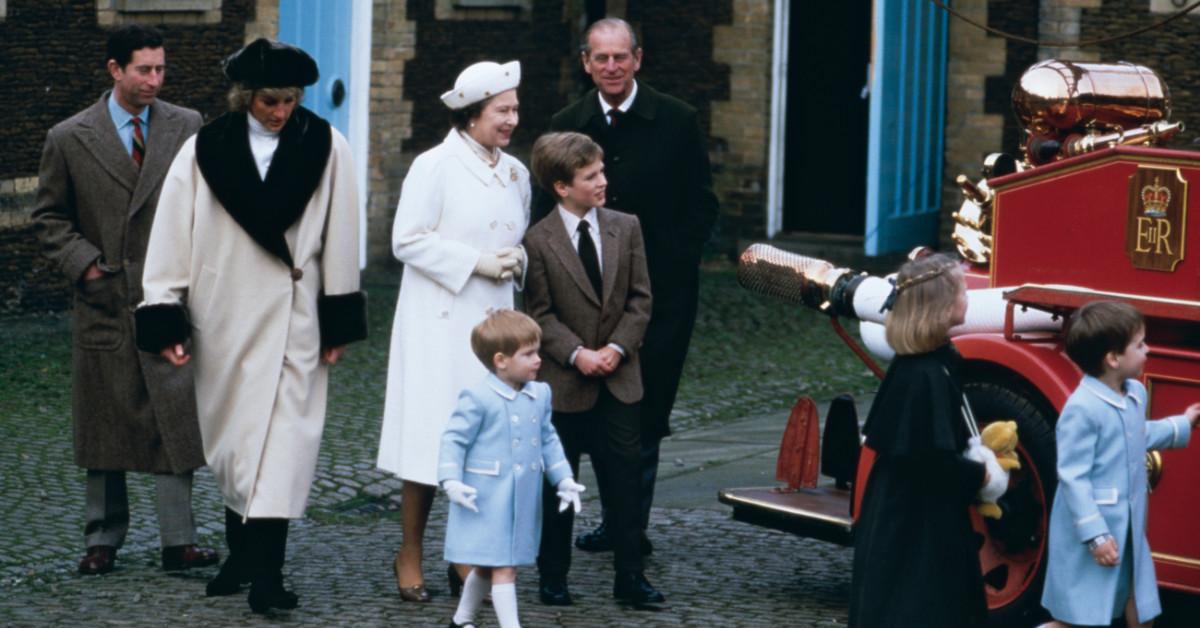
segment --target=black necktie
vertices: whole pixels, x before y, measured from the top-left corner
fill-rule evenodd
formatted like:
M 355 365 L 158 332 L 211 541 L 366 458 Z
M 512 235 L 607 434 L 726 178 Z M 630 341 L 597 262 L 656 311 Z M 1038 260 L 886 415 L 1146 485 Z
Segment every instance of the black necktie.
M 603 298 L 601 273 L 596 248 L 589 233 L 590 225 L 586 220 L 581 220 L 577 226 L 578 238 L 578 252 L 586 274 L 598 298 Z
M 608 113 L 609 119 L 609 124 L 610 128 L 615 128 L 617 127 L 624 112 L 616 108 L 612 108 Z

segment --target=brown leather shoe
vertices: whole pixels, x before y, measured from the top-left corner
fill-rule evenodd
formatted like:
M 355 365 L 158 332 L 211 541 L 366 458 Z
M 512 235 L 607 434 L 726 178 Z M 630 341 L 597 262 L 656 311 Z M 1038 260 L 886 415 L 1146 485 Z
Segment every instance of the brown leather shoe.
M 161 554 L 161 563 L 164 571 L 176 571 L 199 567 L 214 565 L 219 561 L 219 554 L 213 549 L 199 547 L 193 544 L 162 548 Z
M 102 545 L 96 545 L 88 548 L 85 557 L 79 562 L 78 569 L 79 573 L 85 575 L 98 575 L 110 572 L 113 570 L 115 562 L 116 548 L 112 546 Z
M 428 592 L 423 583 L 407 587 L 401 586 L 400 581 L 400 556 L 398 552 L 393 563 L 393 568 L 397 583 L 398 592 L 401 600 L 407 602 L 428 603 L 432 601 L 432 597 Z

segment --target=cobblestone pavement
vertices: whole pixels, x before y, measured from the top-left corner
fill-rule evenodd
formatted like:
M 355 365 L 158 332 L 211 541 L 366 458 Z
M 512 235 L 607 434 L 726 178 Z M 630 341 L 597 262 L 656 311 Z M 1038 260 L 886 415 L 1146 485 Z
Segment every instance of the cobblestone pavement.
M 52 314 L 0 320 L 0 463 L 0 624 L 71 623 L 84 618 L 137 625 L 159 624 L 166 616 L 214 626 L 247 620 L 244 599 L 205 600 L 201 591 L 212 570 L 171 577 L 155 569 L 158 544 L 150 476 L 129 474 L 132 526 L 114 573 L 97 579 L 78 576 L 73 570 L 82 552 L 83 471 L 73 465 L 70 419 L 70 315 Z M 398 604 L 389 562 L 399 542 L 399 480 L 374 468 L 385 382 L 389 332 L 397 289 L 394 275 L 369 276 L 371 340 L 354 345 L 332 374 L 330 408 L 307 520 L 294 523 L 289 552 L 290 579 L 304 598 L 304 611 L 292 614 L 291 622 L 444 625 L 452 607 L 444 596 L 432 606 Z M 647 574 L 673 601 L 670 609 L 654 614 L 621 612 L 610 600 L 611 572 L 597 556 L 579 556 L 573 585 L 582 603 L 558 615 L 536 603 L 536 570 L 523 570 L 520 586 L 522 616 L 528 625 L 753 625 L 766 618 L 790 616 L 803 606 L 805 626 L 821 617 L 844 620 L 845 550 L 731 522 L 725 510 L 657 510 L 652 535 L 660 544 Z M 703 273 L 702 306 L 673 422 L 677 434 L 787 406 L 797 394 L 870 389 L 872 380 L 830 333 L 820 315 L 764 301 L 737 288 L 730 267 L 719 265 Z M 223 509 L 211 472 L 197 471 L 193 503 L 202 543 L 222 547 Z M 426 573 L 436 584 L 444 510 L 432 517 Z M 748 588 L 765 603 L 733 604 Z M 584 512 L 579 528 L 594 525 L 595 512 Z M 796 556 L 819 555 L 821 560 L 801 561 Z M 760 591 L 764 582 L 774 582 L 769 593 Z M 761 551 L 727 551 L 754 547 Z
M 390 321 L 396 295 L 395 276 L 380 275 L 369 278 L 372 338 L 354 346 L 332 374 L 329 413 L 307 519 L 292 524 L 288 564 L 289 581 L 303 599 L 299 610 L 266 618 L 250 615 L 244 596 L 216 599 L 203 598 L 203 586 L 215 568 L 169 576 L 158 569 L 152 478 L 138 474 L 129 475 L 132 526 L 114 573 L 100 577 L 81 577 L 73 571 L 82 551 L 83 471 L 73 465 L 69 411 L 70 330 L 67 315 L 28 316 L 0 321 L 0 577 L 0 625 L 92 624 L 153 625 L 176 622 L 198 625 L 264 624 L 445 626 L 454 608 L 439 575 L 446 502 L 437 499 L 428 534 L 425 573 L 438 596 L 431 605 L 400 604 L 389 564 L 399 541 L 399 480 L 374 468 L 385 382 Z M 536 569 L 521 569 L 518 584 L 522 620 L 526 626 L 845 626 L 851 550 L 737 523 L 715 501 L 716 488 L 697 480 L 689 490 L 707 503 L 695 508 L 696 499 L 662 500 L 653 514 L 650 535 L 657 547 L 647 566 L 647 577 L 667 595 L 670 606 L 657 612 L 623 610 L 612 602 L 610 556 L 577 553 L 570 583 L 579 603 L 566 609 L 551 609 L 536 602 Z M 701 311 L 673 422 L 677 440 L 712 432 L 748 416 L 780 412 L 800 393 L 826 401 L 838 392 L 870 392 L 876 382 L 836 339 L 821 315 L 765 302 L 739 289 L 728 266 L 702 272 Z M 198 470 L 193 502 L 202 543 L 222 549 L 223 506 L 210 471 Z M 596 524 L 598 505 L 593 491 L 576 530 L 585 530 Z M 1169 607 L 1167 615 L 1181 626 L 1198 614 Z M 694 461 L 678 461 L 671 473 L 691 473 Z M 496 625 L 487 607 L 480 615 L 486 625 Z M 760 473 L 769 484 L 771 457 Z

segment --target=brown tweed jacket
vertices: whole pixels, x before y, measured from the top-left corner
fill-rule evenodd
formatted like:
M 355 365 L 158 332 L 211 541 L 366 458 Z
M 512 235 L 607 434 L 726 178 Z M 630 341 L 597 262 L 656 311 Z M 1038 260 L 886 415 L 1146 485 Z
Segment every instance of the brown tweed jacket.
M 589 282 L 578 254 L 567 233 L 561 217 L 556 210 L 528 230 L 524 240 L 528 261 L 524 307 L 543 329 L 541 379 L 550 384 L 553 395 L 553 410 L 563 412 L 582 412 L 594 407 L 602 384 L 620 401 L 630 404 L 639 401 L 643 396 L 639 352 L 650 316 L 651 294 L 641 230 L 636 216 L 601 208 L 598 212 L 599 231 L 601 235 L 602 295 L 597 295 Z M 612 374 L 602 379 L 585 377 L 567 361 L 577 347 L 598 349 L 615 342 L 625 350 L 625 358 Z

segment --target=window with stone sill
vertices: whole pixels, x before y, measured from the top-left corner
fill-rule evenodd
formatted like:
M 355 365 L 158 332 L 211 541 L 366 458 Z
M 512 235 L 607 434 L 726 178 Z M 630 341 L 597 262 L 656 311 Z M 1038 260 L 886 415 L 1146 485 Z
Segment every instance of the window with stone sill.
M 1170 14 L 1181 10 L 1189 5 L 1192 0 L 1150 0 L 1149 12 L 1153 14 Z M 1200 10 L 1196 10 L 1189 13 L 1187 17 L 1200 18 Z
M 435 7 L 435 18 L 443 20 L 528 20 L 532 13 L 532 0 L 436 0 Z
M 222 0 L 96 0 L 97 21 L 101 27 L 108 27 L 126 23 L 167 24 L 194 25 L 220 23 L 222 14 Z
M 180 12 L 203 12 L 221 9 L 222 0 L 115 0 L 114 5 L 116 10 L 128 13 L 141 12 L 165 13 Z

